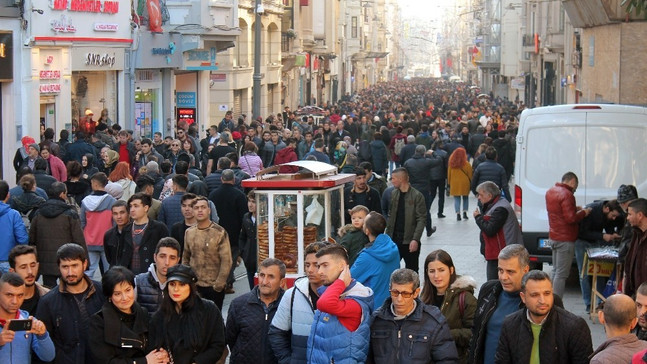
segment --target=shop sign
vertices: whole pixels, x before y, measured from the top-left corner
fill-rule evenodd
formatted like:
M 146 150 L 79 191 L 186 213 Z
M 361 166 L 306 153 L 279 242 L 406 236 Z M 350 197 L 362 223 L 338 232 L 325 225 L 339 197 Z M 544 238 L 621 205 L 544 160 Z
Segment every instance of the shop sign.
M 117 23 L 94 23 L 94 30 L 100 32 L 117 32 L 119 28 L 119 24 Z
M 42 84 L 39 86 L 39 90 L 41 94 L 60 93 L 61 91 L 61 85 L 59 84 Z
M 113 1 L 83 0 L 54 0 L 50 3 L 53 10 L 67 10 L 79 12 L 99 13 L 114 14 L 118 13 L 119 9 L 119 1 Z
M 59 19 L 52 19 L 50 22 L 51 28 L 54 32 L 59 33 L 75 33 L 77 29 L 72 23 L 72 19 L 64 14 L 62 14 Z
M 0 31 L 0 82 L 11 82 L 13 79 L 13 32 L 9 31 Z
M 61 75 L 61 71 L 59 70 L 41 70 L 39 73 L 39 79 L 42 80 L 47 80 L 60 79 Z
M 115 55 L 104 54 L 102 55 L 98 53 L 87 53 L 85 64 L 89 66 L 94 66 L 105 67 L 103 66 L 111 67 L 115 64 L 116 60 Z
M 194 108 L 178 108 L 177 111 L 177 116 L 178 124 L 180 121 L 184 121 L 189 125 L 195 122 L 196 120 L 196 109 Z
M 210 76 L 210 80 L 213 82 L 226 82 L 226 76 L 228 76 L 224 73 L 212 73 Z
M 216 49 L 217 48 L 213 47 L 208 50 L 191 50 L 186 52 L 186 59 L 188 63 L 185 68 L 187 70 L 219 70 L 216 61 Z
M 153 55 L 170 55 L 174 54 L 176 50 L 176 46 L 174 42 L 170 42 L 168 46 L 169 47 L 163 48 L 160 47 L 156 48 L 152 48 L 151 50 Z
M 176 106 L 179 108 L 195 108 L 196 106 L 196 93 L 194 92 L 177 92 L 176 95 Z

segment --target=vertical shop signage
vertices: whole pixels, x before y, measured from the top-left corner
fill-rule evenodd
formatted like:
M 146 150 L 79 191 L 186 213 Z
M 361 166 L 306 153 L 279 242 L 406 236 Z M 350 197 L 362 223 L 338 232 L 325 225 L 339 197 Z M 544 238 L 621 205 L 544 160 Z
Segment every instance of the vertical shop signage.
M 188 125 L 193 124 L 196 120 L 196 108 L 178 108 L 177 111 L 177 118 L 178 122 L 181 121 L 185 121 Z
M 13 82 L 13 32 L 9 31 L 0 31 L 0 82 Z

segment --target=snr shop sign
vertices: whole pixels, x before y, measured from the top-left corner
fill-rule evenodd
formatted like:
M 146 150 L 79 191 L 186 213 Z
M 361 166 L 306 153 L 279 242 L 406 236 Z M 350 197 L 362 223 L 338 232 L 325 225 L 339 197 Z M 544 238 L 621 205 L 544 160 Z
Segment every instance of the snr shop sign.
M 94 53 L 87 53 L 85 61 L 85 65 L 90 66 L 108 67 L 112 68 L 116 61 L 115 55 L 104 54 Z

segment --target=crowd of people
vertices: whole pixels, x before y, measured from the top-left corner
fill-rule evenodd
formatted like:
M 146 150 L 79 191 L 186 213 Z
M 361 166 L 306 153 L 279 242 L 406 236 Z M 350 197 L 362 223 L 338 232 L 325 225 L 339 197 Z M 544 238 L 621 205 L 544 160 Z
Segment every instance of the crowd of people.
M 380 84 L 331 105 L 323 104 L 317 119 L 290 110 L 249 121 L 230 112 L 201 139 L 196 126 L 179 122 L 174 137 L 140 138 L 114 124 L 87 114 L 70 143 L 67 129 L 55 142 L 53 129 L 43 129 L 40 143 L 26 136 L 15 155 L 16 188 L 0 180 L 0 312 L 0 362 L 129 363 L 247 363 L 594 363 L 642 361 L 647 345 L 647 272 L 644 268 L 644 233 L 647 229 L 647 204 L 631 186 L 621 186 L 617 198 L 578 210 L 572 197 L 578 178 L 570 173 L 546 195 L 555 267 L 553 277 L 531 268 L 507 189 L 513 170 L 517 117 L 524 107 L 520 102 L 481 95 L 477 88 L 443 81 L 415 80 Z M 244 189 L 241 181 L 272 165 L 281 165 L 279 173 L 296 173 L 300 169 L 283 163 L 312 159 L 334 165 L 342 172 L 356 175 L 344 190 L 347 225 L 333 234 L 338 243 L 318 242 L 306 246 L 303 258 L 305 274 L 286 290 L 286 264 L 275 257 L 258 261 L 256 191 Z M 566 262 L 585 250 L 588 243 L 624 240 L 626 263 L 625 294 L 611 295 L 598 313 L 609 339 L 594 352 L 588 326 L 582 318 L 563 309 L 562 298 Z M 457 273 L 452 257 L 445 250 L 433 250 L 419 268 L 422 237 L 435 234 L 431 206 L 438 196 L 437 218 L 445 218 L 445 196 L 453 196 L 457 221 L 473 220 L 480 229 L 480 250 L 486 261 L 488 282 L 478 288 L 474 278 Z M 239 263 L 245 266 L 250 290 L 232 300 L 225 321 L 222 314 L 224 296 L 234 292 L 234 270 Z M 477 196 L 479 207 L 469 213 L 469 195 Z

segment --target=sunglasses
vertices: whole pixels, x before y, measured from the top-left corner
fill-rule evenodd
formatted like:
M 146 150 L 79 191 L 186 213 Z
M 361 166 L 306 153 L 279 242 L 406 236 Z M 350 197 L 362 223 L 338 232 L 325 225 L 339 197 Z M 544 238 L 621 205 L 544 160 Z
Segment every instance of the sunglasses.
M 410 292 L 394 290 L 389 290 L 391 297 L 395 298 L 399 296 L 400 295 L 404 298 L 411 298 L 414 293 L 415 292 Z

